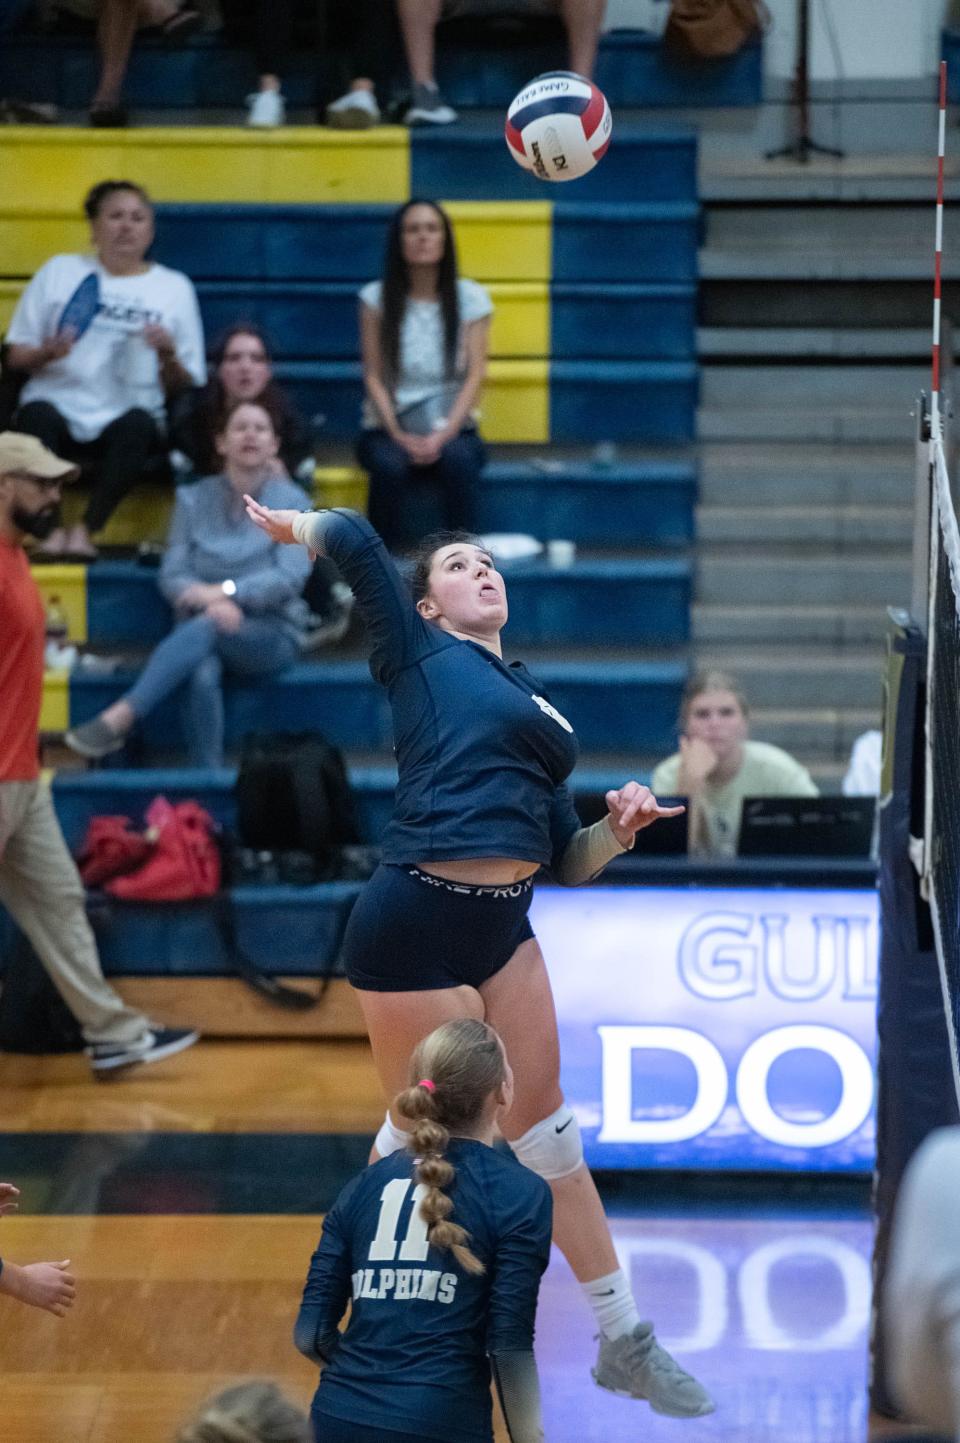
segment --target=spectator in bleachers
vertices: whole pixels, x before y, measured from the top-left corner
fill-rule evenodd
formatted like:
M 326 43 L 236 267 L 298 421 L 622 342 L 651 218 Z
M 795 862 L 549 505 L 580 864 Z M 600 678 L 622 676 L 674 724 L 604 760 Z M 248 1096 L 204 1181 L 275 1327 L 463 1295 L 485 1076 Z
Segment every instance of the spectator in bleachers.
M 688 797 L 690 849 L 695 855 L 736 856 L 742 803 L 745 797 L 780 796 L 817 796 L 818 790 L 807 770 L 785 751 L 773 745 L 749 739 L 749 709 L 746 697 L 732 677 L 720 670 L 708 670 L 693 677 L 685 689 L 681 706 L 679 751 L 663 761 L 654 769 L 651 784 L 655 794 Z
M 457 120 L 457 113 L 444 101 L 435 79 L 435 29 L 441 21 L 465 18 L 492 18 L 506 16 L 561 16 L 567 32 L 569 69 L 587 78 L 592 78 L 607 0 L 396 0 L 413 90 L 411 103 L 404 116 L 405 124 L 448 124 Z
M 227 1389 L 202 1407 L 195 1419 L 183 1427 L 177 1435 L 176 1443 L 313 1443 L 313 1431 L 306 1416 L 295 1406 L 287 1401 L 274 1383 L 251 1382 Z
M 99 127 L 119 127 L 128 124 L 128 114 L 122 102 L 122 91 L 136 32 L 145 28 L 169 46 L 182 44 L 203 25 L 202 15 L 189 0 L 177 5 L 176 0 L 55 0 L 54 9 L 68 16 L 96 24 L 100 71 L 97 88 L 91 102 L 89 114 L 90 124 Z
M 391 74 L 391 58 L 396 52 L 395 20 L 389 0 L 311 0 L 312 42 L 317 55 L 316 115 L 335 129 L 365 129 L 379 124 L 381 115 L 376 93 L 383 95 Z M 282 86 L 294 49 L 295 0 L 255 0 L 253 6 L 234 0 L 226 6 L 228 20 L 232 8 L 240 19 L 248 19 L 252 9 L 253 37 L 259 79 L 257 90 L 248 97 L 247 125 L 259 128 L 276 128 L 285 122 L 286 104 Z M 345 57 L 349 78 L 346 91 L 326 105 L 324 92 L 331 92 L 332 50 Z M 346 77 L 339 75 L 339 85 Z
M 408 492 L 423 479 L 440 484 L 445 527 L 473 529 L 476 498 L 486 451 L 477 428 L 477 407 L 486 371 L 492 302 L 479 283 L 458 277 L 455 240 L 449 216 L 434 202 L 413 200 L 400 207 L 390 223 L 383 280 L 366 284 L 360 292 L 360 330 L 365 389 L 363 428 L 356 452 L 370 479 L 369 518 L 392 551 L 413 541 L 405 514 Z
M 309 425 L 274 378 L 271 351 L 266 335 L 254 324 L 239 322 L 227 330 L 211 350 L 211 376 L 205 388 L 182 393 L 174 403 L 170 442 L 190 460 L 198 476 L 208 476 L 220 468 L 217 440 L 229 410 L 240 401 L 257 401 L 269 411 L 280 445 L 275 464 L 276 474 L 299 478 L 308 488 L 312 485 L 313 447 Z
M 76 478 L 77 467 L 49 452 L 33 437 L 6 431 L 0 434 L 0 612 L 3 642 L 0 655 L 0 901 L 25 934 L 66 1005 L 80 1025 L 95 1076 L 119 1075 L 132 1066 L 162 1060 L 197 1041 L 194 1030 L 158 1028 L 138 1011 L 128 1006 L 103 977 L 96 945 L 86 914 L 84 889 L 55 815 L 49 787 L 40 779 L 38 730 L 43 691 L 45 627 L 44 606 L 23 547 L 28 538 L 42 538 L 54 523 L 62 485 Z
M 224 756 L 224 715 L 222 685 L 224 673 L 247 678 L 274 677 L 290 666 L 299 654 L 303 588 L 311 567 L 307 552 L 275 543 L 245 522 L 244 493 L 263 498 L 264 504 L 303 509 L 303 491 L 275 472 L 278 441 L 269 411 L 259 402 L 241 402 L 230 412 L 218 442 L 223 473 L 179 489 L 159 579 L 160 588 L 177 615 L 176 627 L 155 649 L 131 690 L 92 720 L 67 732 L 66 741 L 79 754 L 95 760 L 121 748 L 129 732 L 168 696 L 182 688 L 183 720 L 191 766 L 222 767 Z
M 46 262 L 29 282 L 18 303 L 7 334 L 9 366 L 28 375 L 15 419 L 16 429 L 34 435 L 55 452 L 90 467 L 90 493 L 85 518 L 66 531 L 58 526 L 42 549 L 47 556 L 68 555 L 92 561 L 98 553 L 91 537 L 102 529 L 118 504 L 149 468 L 165 468 L 166 403 L 181 390 L 206 381 L 203 336 L 197 297 L 188 277 L 146 258 L 154 236 L 154 211 L 148 194 L 134 182 L 107 180 L 93 187 L 83 204 L 92 232 L 94 255 L 57 255 Z M 64 308 L 88 277 L 96 277 L 96 288 L 85 316 L 64 325 Z

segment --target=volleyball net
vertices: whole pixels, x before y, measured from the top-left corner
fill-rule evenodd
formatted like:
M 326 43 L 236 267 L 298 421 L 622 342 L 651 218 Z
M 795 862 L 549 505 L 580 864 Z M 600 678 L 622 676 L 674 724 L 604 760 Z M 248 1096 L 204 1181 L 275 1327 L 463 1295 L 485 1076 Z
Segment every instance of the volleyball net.
M 945 1005 L 955 1085 L 960 1100 L 960 1060 L 956 1044 L 960 1033 L 960 534 L 942 438 L 936 435 L 931 446 L 930 537 L 928 599 L 927 693 L 925 714 L 926 786 L 924 871 Z

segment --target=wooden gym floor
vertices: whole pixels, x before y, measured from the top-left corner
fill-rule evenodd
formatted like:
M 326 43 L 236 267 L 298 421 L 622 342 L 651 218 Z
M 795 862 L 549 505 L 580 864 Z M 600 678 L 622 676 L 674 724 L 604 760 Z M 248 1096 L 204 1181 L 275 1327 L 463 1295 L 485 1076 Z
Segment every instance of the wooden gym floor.
M 362 1160 L 383 1108 L 365 1043 L 343 1042 L 206 1042 L 178 1057 L 102 1086 L 91 1083 L 83 1059 L 0 1056 L 0 1177 L 22 1187 L 20 1214 L 0 1221 L 0 1254 L 17 1261 L 71 1257 L 79 1282 L 77 1304 L 64 1321 L 0 1300 L 1 1435 L 5 1443 L 172 1443 L 179 1423 L 212 1391 L 243 1376 L 274 1376 L 306 1406 L 316 1383 L 313 1371 L 293 1350 L 290 1336 L 303 1278 L 326 1208 Z M 594 1329 L 565 1262 L 555 1254 L 541 1294 L 538 1345 L 549 1443 L 668 1443 L 865 1443 L 866 1336 L 871 1238 L 865 1184 L 767 1182 L 610 1177 L 602 1181 L 620 1255 L 662 1338 L 716 1394 L 718 1412 L 693 1423 L 659 1418 L 643 1405 L 599 1392 L 590 1380 Z

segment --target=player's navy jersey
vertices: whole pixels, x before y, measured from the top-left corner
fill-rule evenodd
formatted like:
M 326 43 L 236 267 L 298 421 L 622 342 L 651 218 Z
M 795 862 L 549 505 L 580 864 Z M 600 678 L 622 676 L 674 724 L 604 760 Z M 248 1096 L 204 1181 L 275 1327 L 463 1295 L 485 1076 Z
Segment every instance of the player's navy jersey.
M 405 1150 L 374 1164 L 345 1188 L 325 1220 L 321 1242 L 312 1259 L 296 1329 L 298 1347 L 329 1356 L 313 1406 L 323 1414 L 367 1427 L 458 1443 L 492 1443 L 489 1354 L 531 1351 L 538 1289 L 549 1255 L 553 1203 L 547 1183 L 515 1161 L 474 1140 L 451 1139 L 447 1155 L 457 1174 L 448 1191 L 454 1202 L 453 1219 L 469 1231 L 471 1248 L 487 1270 L 477 1277 L 461 1270 L 450 1252 L 429 1247 L 419 1207 L 423 1194 L 413 1182 L 414 1163 Z M 344 1335 L 335 1331 L 349 1301 L 352 1312 Z
M 565 782 L 577 761 L 577 743 L 571 725 L 550 703 L 540 683 L 519 663 L 507 664 L 482 645 L 453 636 L 419 616 L 409 590 L 369 522 L 353 512 L 330 511 L 316 518 L 324 549 L 352 586 L 372 644 L 370 671 L 390 696 L 399 777 L 393 817 L 383 837 L 383 861 L 390 863 L 504 857 L 549 864 L 559 858 L 580 824 Z

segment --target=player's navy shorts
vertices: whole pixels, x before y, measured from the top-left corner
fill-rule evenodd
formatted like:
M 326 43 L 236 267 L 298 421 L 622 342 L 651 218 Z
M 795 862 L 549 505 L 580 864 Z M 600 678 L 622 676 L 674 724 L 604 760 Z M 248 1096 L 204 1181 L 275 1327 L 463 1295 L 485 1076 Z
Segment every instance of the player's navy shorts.
M 521 944 L 534 936 L 528 917 L 533 888 L 533 877 L 517 883 L 494 886 L 474 886 L 435 877 L 410 864 L 381 864 L 362 892 L 348 921 L 343 950 L 346 972 L 351 984 L 361 990 L 408 992 L 466 985 L 477 987 L 505 966 Z
M 388 1434 L 381 1428 L 372 1428 L 339 1420 L 321 1412 L 314 1406 L 311 1416 L 316 1443 L 429 1443 L 422 1435 L 392 1431 Z

